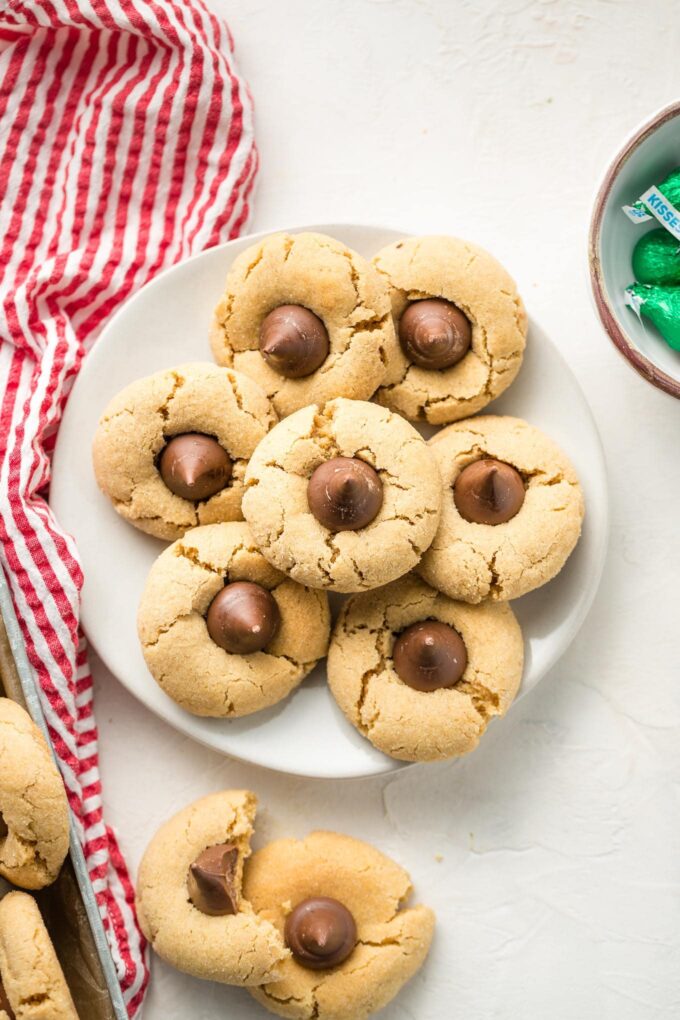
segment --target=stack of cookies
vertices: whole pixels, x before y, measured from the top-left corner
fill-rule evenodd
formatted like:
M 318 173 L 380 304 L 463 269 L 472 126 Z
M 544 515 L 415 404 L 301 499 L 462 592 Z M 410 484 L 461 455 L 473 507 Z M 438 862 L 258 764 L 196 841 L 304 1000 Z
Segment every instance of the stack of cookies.
M 403 760 L 428 762 L 472 751 L 492 717 L 504 714 L 518 691 L 523 669 L 523 637 L 509 602 L 557 575 L 579 538 L 583 513 L 582 491 L 571 463 L 549 438 L 521 419 L 477 414 L 512 383 L 522 365 L 527 317 L 511 277 L 485 250 L 448 236 L 412 238 L 391 244 L 369 262 L 329 236 L 274 234 L 243 252 L 232 265 L 209 332 L 216 364 L 188 363 L 135 382 L 114 398 L 103 414 L 94 442 L 94 465 L 99 485 L 130 524 L 169 542 L 152 568 L 138 611 L 139 636 L 149 671 L 167 694 L 192 714 L 227 718 L 257 712 L 285 698 L 325 655 L 329 688 L 350 723 L 384 753 Z M 332 624 L 328 592 L 348 594 Z M 442 426 L 427 442 L 413 423 Z

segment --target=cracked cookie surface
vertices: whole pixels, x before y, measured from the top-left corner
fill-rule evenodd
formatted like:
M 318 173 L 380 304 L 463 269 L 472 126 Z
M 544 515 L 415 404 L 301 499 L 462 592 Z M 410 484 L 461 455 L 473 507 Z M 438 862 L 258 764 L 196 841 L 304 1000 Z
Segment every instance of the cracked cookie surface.
M 474 414 L 499 395 L 511 384 L 520 368 L 526 340 L 527 320 L 525 311 L 513 280 L 501 265 L 485 250 L 473 244 L 453 237 L 429 236 L 408 238 L 386 247 L 375 255 L 373 263 L 390 284 L 392 310 L 396 329 L 402 314 L 410 302 L 428 298 L 442 298 L 453 303 L 467 316 L 472 328 L 470 349 L 459 363 L 447 369 L 435 371 L 411 363 L 398 342 L 390 352 L 385 380 L 374 399 L 411 420 L 425 420 L 432 424 L 445 424 Z
M 247 470 L 243 512 L 265 557 L 286 574 L 305 585 L 342 592 L 366 590 L 380 586 L 411 569 L 432 541 L 439 519 L 441 487 L 437 466 L 421 436 L 403 418 L 370 402 L 339 399 L 328 402 L 323 409 L 312 405 L 281 421 L 256 448 Z M 361 530 L 331 532 L 312 515 L 307 501 L 307 486 L 312 473 L 321 463 L 339 457 L 360 457 L 376 470 L 382 483 L 383 504 L 373 521 Z
M 69 821 L 67 800 L 62 780 L 43 736 L 26 711 L 10 699 L 0 698 L 0 818 L 8 832 L 0 838 L 0 874 L 15 885 L 28 889 L 39 889 L 53 883 L 69 850 Z
M 303 840 L 285 839 L 275 841 L 253 855 L 244 872 L 244 892 L 259 917 L 273 923 L 282 935 L 287 915 L 300 902 L 310 897 L 331 897 L 343 903 L 355 917 L 358 942 L 350 956 L 340 965 L 324 971 L 306 969 L 291 956 L 283 962 L 279 979 L 249 990 L 253 996 L 273 1013 L 296 1020 L 362 1020 L 386 1005 L 422 965 L 430 946 L 434 929 L 434 913 L 425 906 L 401 909 L 411 893 L 411 883 L 406 871 L 372 846 L 353 838 L 332 832 L 313 832 Z
M 523 669 L 523 642 L 520 628 L 508 604 L 485 603 L 479 607 L 451 600 L 429 586 L 413 574 L 375 592 L 354 596 L 346 601 L 335 625 L 328 656 L 328 682 L 332 693 L 348 720 L 382 752 L 404 761 L 429 761 L 459 756 L 474 750 L 492 717 L 504 715 L 518 691 Z M 467 665 L 461 679 L 454 687 L 426 692 L 409 687 L 397 676 L 391 656 L 398 634 L 411 625 L 427 620 L 437 620 L 454 628 L 462 638 L 467 652 Z
M 209 337 L 216 362 L 233 367 L 254 379 L 270 398 L 281 418 L 307 405 L 340 396 L 356 399 L 369 399 L 384 379 L 387 358 L 391 356 L 396 344 L 386 284 L 370 263 L 335 239 L 322 234 L 302 233 L 293 235 L 276 234 L 256 243 L 236 259 L 228 274 L 225 294 L 216 309 Z M 299 379 L 285 378 L 268 365 L 258 350 L 261 321 L 279 305 L 300 304 L 322 319 L 328 333 L 330 351 L 322 365 L 310 375 Z
M 133 382 L 113 398 L 100 419 L 93 445 L 93 464 L 98 485 L 111 501 L 119 514 L 141 530 L 162 539 L 173 540 L 195 525 L 242 519 L 241 506 L 245 469 L 250 455 L 277 418 L 266 396 L 250 378 L 232 370 L 197 362 L 182 365 Z M 216 438 L 232 460 L 232 476 L 228 485 L 214 496 L 201 502 L 193 502 L 171 492 L 162 479 L 156 462 L 167 441 L 173 436 L 192 432 L 202 433 Z
M 18 1020 L 78 1020 L 78 1016 L 55 951 L 37 905 L 31 896 L 21 892 L 9 892 L 0 902 L 0 976 L 10 1005 Z M 6 1014 L 0 1007 L 0 1017 L 6 1018 Z
M 523 420 L 507 416 L 487 415 L 456 423 L 436 434 L 428 443 L 440 467 L 443 490 L 441 523 L 432 544 L 416 569 L 425 580 L 451 597 L 469 602 L 478 602 L 484 599 L 505 600 L 516 598 L 546 583 L 559 573 L 578 541 L 584 514 L 583 494 L 574 469 L 570 461 L 551 439 Z M 525 498 L 519 512 L 506 523 L 495 525 L 472 523 L 461 517 L 454 500 L 452 487 L 463 468 L 482 457 L 491 457 L 512 465 L 522 476 L 525 486 Z
M 266 919 L 257 915 L 249 901 L 247 891 L 241 890 L 244 862 L 249 855 L 257 800 L 249 791 L 229 790 L 209 795 L 186 807 L 160 828 L 149 844 L 140 865 L 137 884 L 137 910 L 141 928 L 155 951 L 170 965 L 195 977 L 236 985 L 258 984 L 277 979 L 289 954 L 276 927 Z M 187 880 L 190 866 L 207 848 L 226 843 L 235 846 L 238 852 L 234 881 L 239 897 L 237 914 L 214 916 L 202 912 L 190 901 Z
M 166 694 L 188 711 L 198 715 L 218 717 L 243 716 L 274 704 L 289 694 L 327 652 L 331 617 L 326 593 L 301 586 L 271 566 L 258 550 L 248 525 L 242 521 L 197 527 L 167 548 L 152 566 L 141 600 L 138 615 L 138 632 L 147 667 Z M 237 581 L 253 581 L 270 591 L 281 613 L 278 631 L 265 650 L 247 655 L 230 654 L 210 638 L 205 618 L 209 605 L 225 584 Z

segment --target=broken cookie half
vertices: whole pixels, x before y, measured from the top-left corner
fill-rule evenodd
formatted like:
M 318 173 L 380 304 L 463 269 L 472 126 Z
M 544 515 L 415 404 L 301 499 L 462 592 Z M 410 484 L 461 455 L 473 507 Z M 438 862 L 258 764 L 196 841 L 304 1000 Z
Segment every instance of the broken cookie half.
M 167 963 L 193 976 L 234 985 L 257 985 L 279 979 L 281 965 L 290 955 L 278 930 L 270 921 L 257 915 L 242 888 L 244 863 L 250 854 L 250 846 L 257 801 L 249 791 L 224 791 L 207 796 L 185 808 L 159 829 L 148 846 L 140 866 L 137 887 L 137 911 L 142 930 L 153 948 Z

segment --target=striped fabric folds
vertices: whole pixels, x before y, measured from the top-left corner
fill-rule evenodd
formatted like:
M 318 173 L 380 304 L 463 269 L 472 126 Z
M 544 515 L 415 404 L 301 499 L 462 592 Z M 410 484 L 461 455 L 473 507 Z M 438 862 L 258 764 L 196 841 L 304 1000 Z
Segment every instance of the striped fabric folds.
M 226 26 L 199 0 L 0 0 L 0 551 L 31 662 L 40 684 L 46 718 L 80 832 L 89 868 L 131 1018 L 139 1011 L 148 978 L 145 946 L 134 918 L 132 885 L 116 839 L 103 820 L 91 677 L 79 628 L 79 595 L 83 580 L 76 547 L 53 517 L 45 500 L 50 477 L 50 458 L 63 407 L 82 360 L 106 321 L 124 300 L 157 272 L 193 252 L 237 236 L 246 221 L 257 167 L 250 95 L 234 64 L 232 41 Z

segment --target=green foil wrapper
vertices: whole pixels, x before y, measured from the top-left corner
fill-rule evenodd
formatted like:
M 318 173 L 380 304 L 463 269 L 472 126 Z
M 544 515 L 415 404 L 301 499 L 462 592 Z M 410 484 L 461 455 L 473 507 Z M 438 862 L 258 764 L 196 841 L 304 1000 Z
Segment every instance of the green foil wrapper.
M 658 189 L 671 204 L 677 208 L 680 208 L 680 167 L 676 167 L 658 186 L 657 184 Z M 647 206 L 639 200 L 633 203 L 633 208 L 650 212 Z
M 664 228 L 659 228 L 651 231 L 642 236 L 634 248 L 632 259 L 632 267 L 635 278 L 639 283 L 650 284 L 680 284 L 680 242 Z
M 626 288 L 626 303 L 635 313 L 646 317 L 651 321 L 671 348 L 680 351 L 680 287 L 635 283 Z

